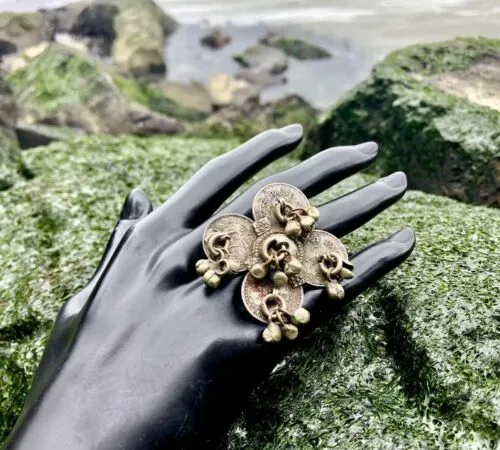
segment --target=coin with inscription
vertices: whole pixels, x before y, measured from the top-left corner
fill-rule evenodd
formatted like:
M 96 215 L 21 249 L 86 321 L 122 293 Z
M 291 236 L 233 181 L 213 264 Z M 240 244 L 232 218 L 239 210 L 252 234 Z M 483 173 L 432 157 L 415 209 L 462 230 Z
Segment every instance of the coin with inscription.
M 319 258 L 328 253 L 336 253 L 342 256 L 345 261 L 348 261 L 348 254 L 346 249 L 340 240 L 331 234 L 327 232 L 319 230 L 313 230 L 307 237 L 304 243 L 304 255 L 302 269 L 302 274 L 305 282 L 318 287 L 325 286 L 328 282 L 319 265 Z
M 258 221 L 265 217 L 269 218 L 272 226 L 282 226 L 275 215 L 275 211 L 276 207 L 279 203 L 279 199 L 281 198 L 291 205 L 295 209 L 302 209 L 307 210 L 310 206 L 309 200 L 307 198 L 299 189 L 291 185 L 283 183 L 273 183 L 262 188 L 255 196 L 253 204 L 253 215 L 256 221 Z
M 279 295 L 282 297 L 286 304 L 284 309 L 288 312 L 292 313 L 302 306 L 304 295 L 303 289 L 301 286 L 293 288 L 288 284 L 278 289 L 270 280 L 256 280 L 248 273 L 243 282 L 241 291 L 244 304 L 249 313 L 255 318 L 261 322 L 268 323 L 261 309 L 262 302 L 266 296 L 273 292 L 273 289 L 277 289 Z
M 245 216 L 234 214 L 227 214 L 214 219 L 208 226 L 203 237 L 203 248 L 207 256 L 210 256 L 209 247 L 208 243 L 213 236 L 217 234 L 227 235 L 229 238 L 227 245 L 227 254 L 226 258 L 228 262 L 232 272 L 237 273 L 247 270 L 245 262 L 250 255 L 257 236 L 253 228 L 253 221 Z

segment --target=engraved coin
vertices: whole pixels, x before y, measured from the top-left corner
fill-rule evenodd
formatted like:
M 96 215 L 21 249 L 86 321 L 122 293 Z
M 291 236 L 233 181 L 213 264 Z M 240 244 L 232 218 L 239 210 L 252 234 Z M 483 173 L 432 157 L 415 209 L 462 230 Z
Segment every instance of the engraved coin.
M 266 318 L 263 313 L 261 307 L 263 299 L 277 287 L 269 279 L 261 280 L 256 280 L 248 273 L 243 282 L 241 291 L 243 302 L 247 310 L 253 317 L 262 322 L 267 323 Z M 292 313 L 302 306 L 304 295 L 303 289 L 301 286 L 293 288 L 288 284 L 278 289 L 278 294 L 282 297 L 286 304 L 286 311 Z
M 302 274 L 305 282 L 318 287 L 324 286 L 329 282 L 320 267 L 319 262 L 320 257 L 329 253 L 337 253 L 343 257 L 344 261 L 348 261 L 348 254 L 346 249 L 340 240 L 331 234 L 327 232 L 319 230 L 315 230 L 306 237 L 304 244 L 304 254 L 302 270 Z
M 258 221 L 265 217 L 269 218 L 272 226 L 283 226 L 276 217 L 275 212 L 276 207 L 279 203 L 279 199 L 281 198 L 291 205 L 295 209 L 303 209 L 307 211 L 310 206 L 309 200 L 307 198 L 299 189 L 291 185 L 283 183 L 273 183 L 262 188 L 255 196 L 253 204 L 253 215 L 255 220 Z
M 237 273 L 247 270 L 245 263 L 251 253 L 255 241 L 257 237 L 253 227 L 253 221 L 247 217 L 235 214 L 221 216 L 213 220 L 208 226 L 203 237 L 203 247 L 206 255 L 210 257 L 208 246 L 208 242 L 215 234 L 219 233 L 229 236 L 226 259 L 232 272 Z

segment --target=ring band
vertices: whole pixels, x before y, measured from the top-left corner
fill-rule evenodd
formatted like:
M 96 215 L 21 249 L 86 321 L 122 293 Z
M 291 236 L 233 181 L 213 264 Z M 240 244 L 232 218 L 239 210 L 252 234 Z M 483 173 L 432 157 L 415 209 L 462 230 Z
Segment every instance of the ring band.
M 252 210 L 254 221 L 245 216 L 234 214 L 220 215 L 209 223 L 203 237 L 203 248 L 207 258 L 196 262 L 196 270 L 208 286 L 216 289 L 224 276 L 247 272 L 241 289 L 243 303 L 250 314 L 256 319 L 267 324 L 262 337 L 267 342 L 278 342 L 284 337 L 290 341 L 298 337 L 298 327 L 309 322 L 310 314 L 303 306 L 304 294 L 302 285 L 306 284 L 325 288 L 331 299 L 344 299 L 344 290 L 339 281 L 353 277 L 353 265 L 349 262 L 347 250 L 338 238 L 325 231 L 314 229 L 320 213 L 299 189 L 289 184 L 274 183 L 265 186 L 255 196 Z

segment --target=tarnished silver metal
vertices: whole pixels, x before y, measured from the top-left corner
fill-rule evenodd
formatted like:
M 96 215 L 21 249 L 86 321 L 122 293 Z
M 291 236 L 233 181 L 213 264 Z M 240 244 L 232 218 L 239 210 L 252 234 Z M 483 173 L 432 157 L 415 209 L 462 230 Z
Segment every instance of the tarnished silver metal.
M 304 293 L 302 287 L 304 283 L 325 288 L 330 297 L 341 300 L 345 295 L 340 281 L 353 276 L 353 266 L 348 260 L 348 253 L 339 239 L 327 232 L 313 229 L 321 214 L 300 190 L 290 184 L 274 183 L 264 187 L 256 194 L 252 209 L 255 221 L 237 214 L 222 215 L 210 222 L 203 237 L 203 246 L 207 259 L 199 260 L 195 269 L 207 285 L 214 288 L 218 287 L 225 275 L 234 275 L 248 270 L 241 289 L 243 302 L 246 308 L 254 318 L 268 325 L 262 334 L 265 342 L 279 342 L 283 337 L 291 341 L 299 335 L 298 327 L 309 322 L 310 314 L 303 306 Z

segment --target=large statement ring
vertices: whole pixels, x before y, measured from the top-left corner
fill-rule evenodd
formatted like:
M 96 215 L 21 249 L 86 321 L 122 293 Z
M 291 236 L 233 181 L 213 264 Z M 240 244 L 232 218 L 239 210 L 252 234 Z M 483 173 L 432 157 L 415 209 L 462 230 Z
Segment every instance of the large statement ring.
M 345 293 L 339 281 L 353 277 L 353 266 L 348 260 L 347 251 L 339 239 L 327 232 L 313 229 L 319 218 L 319 210 L 311 204 L 305 195 L 296 187 L 286 184 L 276 183 L 265 186 L 256 194 L 253 204 L 254 221 L 245 216 L 234 214 L 221 215 L 209 223 L 203 237 L 203 248 L 208 259 L 199 260 L 196 265 L 197 272 L 208 286 L 217 289 L 223 277 L 248 271 L 242 285 L 242 299 L 247 310 L 256 319 L 267 324 L 262 336 L 266 342 L 279 342 L 282 337 L 292 340 L 298 336 L 298 326 L 309 323 L 310 313 L 303 307 L 304 293 L 302 285 L 306 283 L 318 287 L 325 287 L 331 299 L 342 299 Z

